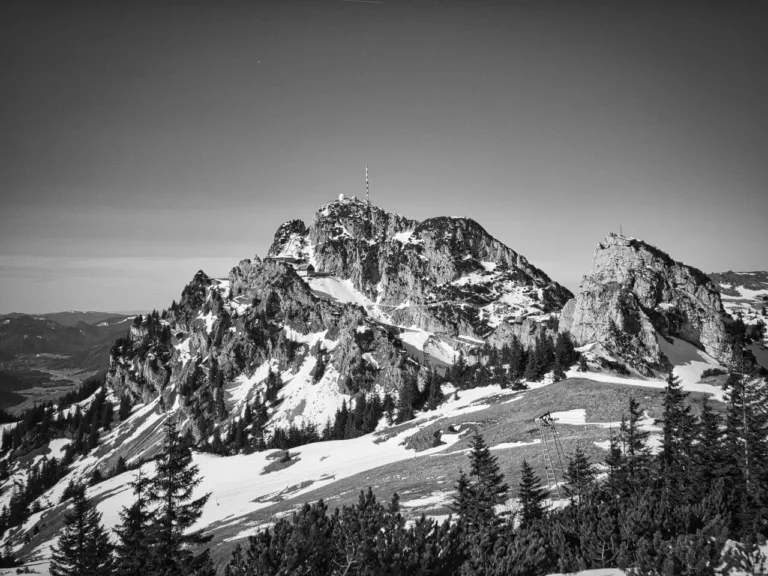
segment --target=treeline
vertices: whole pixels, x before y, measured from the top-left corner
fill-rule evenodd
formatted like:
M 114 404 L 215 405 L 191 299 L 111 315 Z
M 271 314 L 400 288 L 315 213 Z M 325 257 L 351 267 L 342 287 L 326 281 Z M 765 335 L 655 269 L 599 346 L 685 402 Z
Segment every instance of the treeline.
M 161 314 L 156 310 L 145 316 L 138 314 L 133 321 L 133 326 L 137 328 L 142 327 L 146 332 L 145 337 L 139 342 L 134 342 L 130 333 L 116 339 L 110 351 L 112 357 L 121 356 L 129 360 L 135 356 L 145 354 L 150 348 L 155 352 L 157 361 L 166 362 L 171 358 L 172 352 L 171 339 L 172 335 L 170 323 L 165 320 L 169 314 L 164 309 Z
M 455 517 L 440 524 L 424 517 L 409 525 L 402 516 L 396 495 L 388 506 L 378 503 L 370 490 L 361 494 L 357 506 L 346 506 L 331 513 L 323 501 L 305 507 L 249 539 L 246 549 L 237 546 L 224 572 L 229 576 L 294 574 L 339 575 L 404 574 L 415 575 L 508 575 L 531 576 L 615 566 L 639 574 L 707 576 L 737 568 L 753 573 L 764 573 L 765 567 L 756 546 L 768 532 L 768 413 L 763 409 L 768 398 L 768 384 L 761 378 L 733 375 L 729 377 L 727 410 L 722 417 L 705 402 L 699 415 L 695 417 L 675 377 L 669 376 L 665 393 L 659 451 L 654 455 L 648 444 L 649 433 L 641 429 L 642 409 L 633 398 L 617 432 L 612 434 L 609 453 L 602 467 L 606 477 L 598 482 L 598 469 L 578 447 L 569 461 L 564 476 L 567 505 L 557 510 L 546 506 L 548 495 L 532 468 L 523 460 L 516 509 L 506 506 L 509 491 L 496 459 L 478 434 L 473 439 L 468 473 L 460 472 L 452 505 Z M 725 546 L 728 539 L 740 542 L 735 546 Z
M 4 431 L 2 435 L 2 452 L 16 449 L 25 444 L 31 449 L 42 445 L 55 438 L 62 437 L 73 438 L 72 442 L 67 448 L 75 454 L 86 454 L 97 446 L 101 431 L 110 429 L 114 421 L 114 408 L 111 402 L 106 400 L 106 391 L 102 388 L 100 392 L 90 395 L 94 398 L 84 410 L 78 405 L 70 409 L 65 417 L 56 411 L 51 403 L 38 405 L 26 411 L 17 425 Z M 130 415 L 130 402 L 126 397 L 120 402 L 119 417 L 121 421 Z
M 17 424 L 4 430 L 0 447 L 2 453 L 19 448 L 26 443 L 29 449 L 37 448 L 57 437 L 73 437 L 74 441 L 71 449 L 76 453 L 86 453 L 96 445 L 100 430 L 110 430 L 114 420 L 114 408 L 111 402 L 107 401 L 105 388 L 96 393 L 104 384 L 102 380 L 89 379 L 76 389 L 61 397 L 56 406 L 50 402 L 36 405 L 24 411 L 19 417 Z M 123 396 L 118 411 L 119 421 L 124 421 L 130 414 L 132 407 L 129 396 Z M 60 415 L 64 410 L 92 396 L 95 398 L 85 410 L 77 406 L 64 417 Z
M 3 506 L 0 516 L 0 537 L 10 528 L 22 524 L 28 519 L 30 515 L 41 510 L 40 504 L 35 501 L 69 472 L 69 466 L 72 462 L 72 454 L 68 451 L 61 460 L 54 457 L 45 459 L 31 469 L 23 483 L 16 484 L 7 505 Z
M 57 407 L 60 411 L 74 404 L 82 401 L 86 399 L 96 392 L 104 383 L 103 379 L 94 378 L 86 380 L 76 389 L 66 393 L 58 399 Z
M 3 409 L 0 409 L 0 424 L 11 423 L 16 421 L 17 417 Z
M 540 381 L 548 372 L 554 372 L 555 380 L 564 379 L 566 370 L 579 361 L 582 369 L 586 368 L 580 354 L 575 351 L 573 342 L 569 333 L 559 333 L 552 337 L 542 334 L 537 336 L 532 346 L 526 349 L 517 336 L 513 336 L 509 344 L 505 343 L 502 348 L 498 349 L 486 343 L 479 351 L 480 361 L 478 365 L 468 365 L 464 354 L 460 353 L 455 363 L 449 370 L 449 380 L 459 388 L 470 388 L 497 384 L 505 388 L 525 389 L 525 381 Z
M 140 471 L 131 485 L 135 501 L 120 512 L 120 523 L 115 529 L 117 540 L 114 545 L 101 522 L 101 515 L 86 495 L 86 486 L 79 484 L 70 486 L 71 504 L 57 542 L 52 551 L 50 571 L 53 576 L 209 576 L 216 576 L 208 549 L 196 553 L 192 551 L 208 542 L 212 538 L 199 531 L 188 531 L 199 520 L 210 493 L 194 499 L 191 492 L 201 483 L 188 443 L 179 434 L 174 418 L 167 418 L 165 426 L 165 439 L 163 451 L 157 460 L 154 477 L 143 476 Z
M 61 458 L 47 457 L 31 469 L 24 482 L 16 483 L 7 505 L 0 512 L 0 535 L 10 528 L 24 523 L 30 515 L 40 510 L 38 499 L 68 473 L 70 466 L 77 455 L 86 455 L 97 446 L 100 435 L 112 427 L 115 415 L 113 405 L 107 398 L 101 382 L 97 380 L 87 380 L 75 391 L 69 393 L 60 399 L 57 412 L 52 403 L 36 405 L 24 412 L 16 425 L 2 432 L 2 454 L 24 447 L 24 453 L 43 446 L 56 438 L 72 439 L 64 449 Z M 121 402 L 118 415 L 120 421 L 127 419 L 131 411 L 130 401 L 125 396 Z M 9 477 L 12 460 L 5 456 L 0 462 L 0 478 L 5 479 Z M 79 405 L 72 408 L 73 404 L 93 396 L 89 405 L 83 410 Z M 103 477 L 97 469 L 93 482 L 101 481 Z M 61 410 L 68 409 L 68 415 L 62 416 Z
M 270 371 L 266 380 L 264 393 L 257 396 L 252 405 L 247 406 L 243 416 L 232 421 L 224 435 L 218 429 L 205 432 L 212 437 L 200 446 L 201 450 L 223 455 L 272 449 L 287 450 L 314 442 L 355 438 L 374 431 L 385 415 L 389 424 L 399 424 L 414 419 L 416 411 L 436 409 L 444 400 L 442 386 L 448 381 L 460 390 L 495 384 L 521 390 L 526 388 L 524 381 L 539 381 L 547 372 L 554 371 L 556 381 L 565 377 L 565 371 L 578 362 L 581 370 L 586 370 L 584 359 L 575 350 L 569 334 L 558 334 L 552 338 L 541 334 L 528 351 L 515 336 L 509 344 L 497 349 L 486 344 L 478 353 L 480 362 L 470 365 L 461 352 L 456 361 L 444 374 L 429 366 L 420 366 L 417 375 L 404 374 L 404 380 L 396 401 L 389 393 L 382 396 L 364 393 L 368 386 L 356 384 L 351 376 L 344 382 L 347 389 L 359 391 L 350 405 L 345 400 L 332 419 L 320 428 L 312 424 L 290 425 L 284 428 L 274 428 L 270 434 L 263 429 L 269 419 L 269 407 L 276 404 L 282 383 L 276 373 Z M 206 380 L 201 370 L 199 377 L 190 379 L 195 383 L 182 388 L 182 395 L 193 394 Z M 209 371 L 208 380 L 215 379 L 212 389 L 217 390 L 223 386 L 222 376 L 214 364 Z M 223 392 L 216 395 L 220 413 L 224 416 Z M 319 359 L 315 371 L 316 380 L 321 379 L 324 366 L 317 368 L 322 364 Z M 200 411 L 199 418 L 204 425 L 204 415 Z
M 251 404 L 246 405 L 242 416 L 232 420 L 223 434 L 218 428 L 199 446 L 199 450 L 220 455 L 227 455 L 275 449 L 286 450 L 315 442 L 356 438 L 374 431 L 384 416 L 389 424 L 405 422 L 413 418 L 417 410 L 435 410 L 443 400 L 442 386 L 447 379 L 433 368 L 421 367 L 423 387 L 419 386 L 417 376 L 407 375 L 397 402 L 389 392 L 380 397 L 377 393 L 367 394 L 361 390 L 355 396 L 352 402 L 344 401 L 333 417 L 322 428 L 310 423 L 274 428 L 270 433 L 264 429 L 269 420 L 269 408 L 276 405 L 282 383 L 276 372 L 270 372 L 265 381 L 264 393 L 257 395 Z

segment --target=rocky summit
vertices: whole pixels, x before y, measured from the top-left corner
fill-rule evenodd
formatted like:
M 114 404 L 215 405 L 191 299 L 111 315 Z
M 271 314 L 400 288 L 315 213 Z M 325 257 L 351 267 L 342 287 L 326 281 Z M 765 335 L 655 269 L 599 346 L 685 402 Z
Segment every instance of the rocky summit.
M 590 273 L 583 278 L 578 295 L 564 306 L 559 328 L 561 332 L 569 332 L 578 345 L 599 343 L 644 375 L 652 375 L 653 370 L 667 370 L 671 364 L 659 343 L 660 338 L 674 337 L 687 341 L 722 363 L 729 363 L 733 356 L 733 346 L 728 337 L 728 327 L 731 320 L 725 312 L 717 286 L 701 271 L 676 261 L 660 250 L 639 240 L 611 233 L 595 250 Z
M 441 335 L 486 338 L 503 323 L 514 324 L 525 319 L 558 312 L 572 294 L 516 252 L 491 236 L 481 225 L 469 218 L 437 217 L 418 222 L 386 211 L 358 199 L 343 197 L 320 208 L 308 227 L 300 220 L 289 221 L 279 228 L 268 254 L 269 259 L 311 266 L 318 277 L 309 283 L 321 293 L 324 287 L 323 276 L 331 276 L 348 283 L 367 300 L 366 307 L 372 316 L 391 324 L 422 329 Z

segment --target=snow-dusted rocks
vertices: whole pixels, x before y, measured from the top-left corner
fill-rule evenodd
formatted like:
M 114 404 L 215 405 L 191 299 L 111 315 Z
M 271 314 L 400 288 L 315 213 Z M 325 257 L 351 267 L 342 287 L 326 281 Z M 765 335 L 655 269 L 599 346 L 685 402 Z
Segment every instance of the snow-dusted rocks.
M 500 325 L 559 310 L 571 294 L 520 255 L 491 236 L 476 222 L 467 218 L 436 217 L 418 223 L 358 200 L 345 199 L 326 204 L 315 215 L 309 227 L 296 220 L 285 223 L 278 229 L 268 257 L 277 261 L 310 263 L 320 275 L 328 275 L 339 281 L 349 282 L 352 288 L 375 305 L 376 313 L 397 325 L 417 328 L 448 336 L 465 336 L 484 338 Z
M 658 338 L 674 336 L 702 349 L 711 357 L 721 362 L 728 362 L 733 354 L 725 328 L 729 322 L 716 287 L 710 279 L 699 270 L 673 260 L 665 253 L 639 240 L 611 234 L 596 248 L 590 273 L 582 281 L 578 296 L 568 302 L 562 312 L 559 329 L 570 332 L 578 346 L 598 341 L 643 374 L 650 374 L 651 369 L 666 369 L 670 362 L 659 345 Z
M 265 402 L 268 375 L 277 376 L 278 388 L 269 409 L 267 430 L 299 423 L 323 426 L 341 404 L 360 391 L 368 394 L 390 392 L 396 395 L 408 378 L 416 379 L 414 364 L 408 360 L 402 344 L 389 330 L 372 321 L 356 300 L 322 298 L 286 261 L 247 259 L 232 269 L 227 279 L 212 279 L 200 271 L 182 293 L 181 301 L 161 317 L 148 317 L 115 345 L 107 378 L 109 387 L 119 396 L 129 394 L 136 402 L 153 403 L 157 412 L 167 411 L 178 415 L 183 431 L 190 431 L 197 441 L 208 437 L 218 428 L 221 432 L 243 415 L 246 403 L 256 406 Z

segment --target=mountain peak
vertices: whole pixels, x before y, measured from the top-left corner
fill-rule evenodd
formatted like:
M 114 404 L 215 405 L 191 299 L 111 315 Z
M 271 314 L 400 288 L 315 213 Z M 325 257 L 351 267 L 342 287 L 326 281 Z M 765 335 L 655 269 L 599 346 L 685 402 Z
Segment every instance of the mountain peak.
M 308 227 L 300 220 L 290 220 L 278 228 L 267 258 L 299 266 L 312 265 L 315 273 L 347 282 L 371 304 L 369 312 L 382 320 L 401 326 L 411 326 L 449 336 L 485 337 L 503 322 L 515 322 L 525 317 L 546 314 L 560 309 L 572 294 L 530 263 L 524 257 L 495 239 L 475 220 L 464 217 L 436 216 L 419 222 L 385 210 L 356 198 L 341 197 L 320 207 Z
M 674 337 L 689 342 L 720 362 L 730 362 L 733 345 L 727 336 L 727 319 L 717 288 L 707 276 L 697 269 L 675 260 L 661 250 L 641 240 L 611 233 L 599 244 L 594 254 L 590 274 L 584 277 L 577 297 L 566 304 L 562 314 L 560 330 L 570 332 L 579 346 L 601 342 L 618 356 L 627 359 L 630 365 L 644 375 L 651 375 L 653 370 L 667 370 L 669 361 L 662 348 L 663 338 Z

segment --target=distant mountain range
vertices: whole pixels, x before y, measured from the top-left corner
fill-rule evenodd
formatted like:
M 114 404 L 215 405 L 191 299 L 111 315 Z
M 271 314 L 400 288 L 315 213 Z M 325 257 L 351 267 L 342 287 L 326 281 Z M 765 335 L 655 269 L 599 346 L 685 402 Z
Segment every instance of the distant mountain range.
M 38 315 L 14 313 L 0 316 L 0 407 L 9 407 L 25 401 L 24 391 L 42 387 L 66 388 L 93 374 L 105 373 L 109 362 L 109 351 L 115 339 L 127 332 L 133 316 L 119 315 L 113 313 L 68 311 Z M 37 399 L 44 400 L 48 397 L 35 394 Z
M 6 355 L 43 354 L 52 354 L 78 357 L 93 351 L 94 347 L 111 343 L 119 335 L 127 331 L 131 317 L 92 312 L 84 313 L 63 312 L 36 316 L 20 314 L 7 315 L 0 318 L 0 351 Z M 90 322 L 78 318 L 88 318 Z
M 63 326 L 74 326 L 81 322 L 90 325 L 94 325 L 102 322 L 113 323 L 122 319 L 128 316 L 134 316 L 139 313 L 145 312 L 108 312 L 68 310 L 63 312 L 56 312 L 40 314 L 28 313 L 17 313 L 17 312 L 0 315 L 0 319 L 11 318 L 16 318 L 26 316 L 39 319 L 41 318 L 53 321 Z

